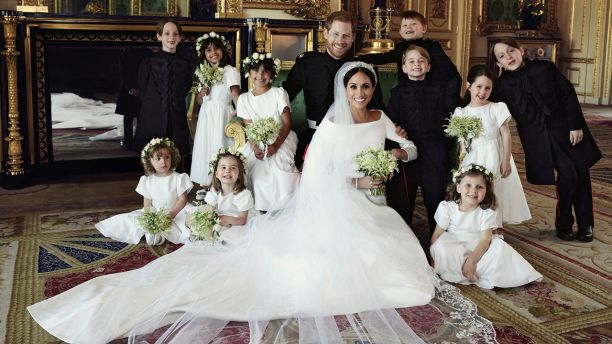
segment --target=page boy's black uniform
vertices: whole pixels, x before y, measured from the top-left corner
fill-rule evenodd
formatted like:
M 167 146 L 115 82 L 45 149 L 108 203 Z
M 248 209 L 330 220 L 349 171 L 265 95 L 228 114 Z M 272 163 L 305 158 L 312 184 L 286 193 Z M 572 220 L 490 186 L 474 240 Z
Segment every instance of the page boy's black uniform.
M 191 151 L 191 139 L 186 116 L 186 96 L 190 89 L 192 81 L 189 62 L 177 53 L 171 53 L 160 50 L 142 61 L 139 70 L 138 82 L 141 101 L 141 111 L 138 119 L 136 133 L 134 140 L 134 147 L 139 151 L 153 138 L 169 137 L 174 143 L 182 155 L 187 154 Z
M 602 155 L 588 128 L 573 86 L 561 73 L 553 63 L 548 61 L 532 61 L 525 59 L 525 65 L 515 71 L 504 71 L 496 83 L 491 97 L 497 101 L 505 102 L 517 124 L 518 133 L 525 152 L 525 158 L 527 181 L 534 184 L 556 184 L 558 197 L 555 225 L 559 237 L 566 240 L 573 240 L 572 227 L 574 223 L 572 208 L 575 212 L 578 229 L 577 238 L 583 241 L 591 241 L 594 222 L 591 185 L 589 168 L 601 159 Z M 583 130 L 584 137 L 581 142 L 574 146 L 570 143 L 569 136 L 570 130 Z
M 429 237 L 435 228 L 434 215 L 438 205 L 444 198 L 450 171 L 448 155 L 449 142 L 443 130 L 443 126 L 456 104 L 454 96 L 447 93 L 445 88 L 438 83 L 427 78 L 422 81 L 415 81 L 407 79 L 400 81 L 398 86 L 392 89 L 387 109 L 389 118 L 406 130 L 409 140 L 413 141 L 417 148 L 418 156 L 416 160 L 405 163 L 400 163 L 401 170 L 387 184 L 387 197 L 389 205 L 395 209 L 410 226 L 412 220 L 417 190 L 421 186 L 423 198 L 427 212 L 430 232 Z M 426 248 L 431 238 L 419 238 Z

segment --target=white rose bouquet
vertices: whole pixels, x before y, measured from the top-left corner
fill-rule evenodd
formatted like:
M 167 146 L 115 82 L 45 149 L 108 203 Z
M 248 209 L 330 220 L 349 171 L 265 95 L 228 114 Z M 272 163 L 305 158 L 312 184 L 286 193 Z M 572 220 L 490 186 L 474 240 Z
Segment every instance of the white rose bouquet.
M 218 221 L 218 215 L 214 207 L 210 205 L 204 204 L 196 207 L 189 217 L 189 226 L 193 235 L 196 240 L 205 240 L 214 243 L 219 239 L 221 226 Z
M 195 87 L 198 93 L 205 87 L 210 87 L 216 84 L 220 84 L 223 79 L 224 69 L 216 65 L 212 65 L 206 61 L 205 61 L 197 67 L 195 71 L 195 74 L 198 80 Z
M 143 213 L 137 217 L 138 224 L 146 231 L 152 234 L 159 234 L 168 231 L 171 227 L 172 223 L 172 219 L 169 214 L 168 210 L 163 208 L 159 209 L 155 209 L 153 206 L 148 208 L 144 209 Z
M 394 171 L 398 171 L 397 158 L 389 151 L 369 148 L 363 151 L 356 156 L 356 160 L 359 172 L 363 172 L 367 176 L 374 178 L 380 178 L 387 181 L 392 175 Z M 370 188 L 370 194 L 374 196 L 385 196 L 385 188 L 383 186 L 379 188 Z

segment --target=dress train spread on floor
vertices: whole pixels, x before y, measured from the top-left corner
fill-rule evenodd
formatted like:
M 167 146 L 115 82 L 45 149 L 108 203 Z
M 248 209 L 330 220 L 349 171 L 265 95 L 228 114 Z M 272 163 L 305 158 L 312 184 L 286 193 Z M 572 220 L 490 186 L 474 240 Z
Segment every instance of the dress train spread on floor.
M 311 143 L 300 184 L 296 191 L 283 209 L 249 219 L 242 234 L 226 245 L 187 245 L 136 270 L 95 278 L 63 293 L 28 307 L 30 314 L 47 331 L 64 341 L 82 343 L 104 343 L 113 339 L 128 336 L 131 343 L 211 343 L 230 321 L 246 321 L 250 330 L 249 343 L 295 343 L 340 344 L 350 337 L 353 342 L 388 344 L 396 343 L 455 342 L 494 343 L 495 334 L 491 323 L 477 315 L 474 304 L 462 297 L 457 288 L 444 283 L 435 276 L 416 237 L 398 214 L 390 208 L 372 203 L 347 178 L 347 162 L 354 162 L 353 147 L 365 148 L 360 125 L 342 125 L 327 118 L 318 129 Z M 416 334 L 402 314 L 419 311 L 425 304 L 435 312 L 430 329 Z M 390 134 L 384 120 L 364 124 L 381 145 Z

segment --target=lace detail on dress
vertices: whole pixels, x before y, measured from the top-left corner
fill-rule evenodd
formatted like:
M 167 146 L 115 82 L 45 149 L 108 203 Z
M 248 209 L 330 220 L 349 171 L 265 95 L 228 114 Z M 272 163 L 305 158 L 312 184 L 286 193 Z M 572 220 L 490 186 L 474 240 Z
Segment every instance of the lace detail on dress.
M 436 288 L 436 296 L 432 303 L 437 306 L 448 314 L 448 318 L 445 319 L 446 323 L 456 328 L 457 332 L 455 334 L 456 338 L 462 342 L 473 343 L 497 343 L 495 331 L 491 322 L 477 314 L 477 306 L 461 294 L 459 289 L 445 282 L 440 280 Z M 439 301 L 444 304 L 438 304 Z

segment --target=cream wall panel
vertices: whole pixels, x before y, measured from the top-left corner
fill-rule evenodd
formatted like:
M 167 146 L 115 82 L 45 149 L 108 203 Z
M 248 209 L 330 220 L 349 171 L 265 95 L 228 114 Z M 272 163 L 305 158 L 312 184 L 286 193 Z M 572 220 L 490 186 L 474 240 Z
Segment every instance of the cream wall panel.
M 610 2 L 603 0 L 574 0 L 565 2 L 560 0 L 561 7 L 566 11 L 560 11 L 559 24 L 562 40 L 560 68 L 565 75 L 572 75 L 576 69 L 580 69 L 580 76 L 578 80 L 571 80 L 577 82 L 576 91 L 582 103 L 597 104 L 609 104 L 609 92 L 604 92 L 607 84 L 609 89 L 610 79 L 607 67 L 609 58 L 604 58 L 606 43 L 610 39 L 608 34 L 609 16 Z M 602 78 L 602 70 L 606 72 Z
M 487 48 L 487 41 L 486 36 L 482 36 L 477 29 L 478 22 L 481 18 L 482 9 L 483 5 L 483 0 L 477 0 L 473 1 L 471 13 L 473 19 L 472 21 L 470 29 L 472 33 L 470 41 L 470 59 L 467 63 L 471 65 L 474 64 L 487 64 L 487 57 L 488 53 Z
M 603 64 L 602 69 L 602 78 L 601 97 L 598 103 L 602 105 L 612 105 L 612 3 L 606 1 L 605 8 L 605 14 L 601 14 L 604 16 L 603 25 L 602 54 L 602 60 Z

